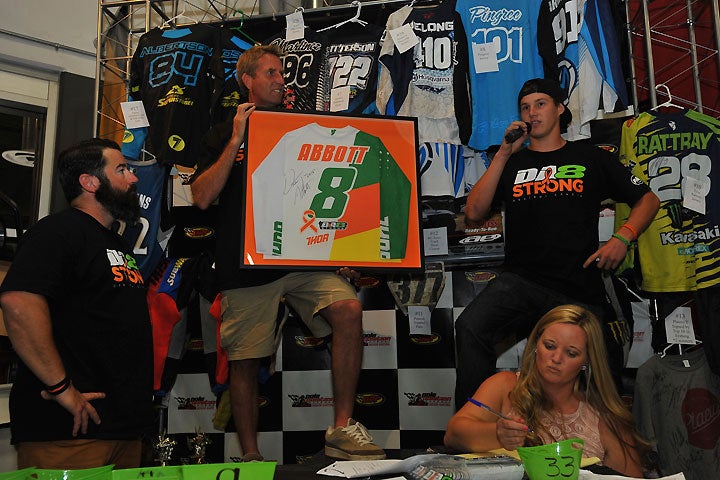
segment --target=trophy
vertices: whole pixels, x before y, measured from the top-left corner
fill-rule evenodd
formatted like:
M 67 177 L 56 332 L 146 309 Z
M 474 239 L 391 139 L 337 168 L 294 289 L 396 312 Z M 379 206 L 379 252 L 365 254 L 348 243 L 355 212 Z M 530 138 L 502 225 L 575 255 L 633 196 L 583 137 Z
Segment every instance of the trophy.
M 190 456 L 195 464 L 201 464 L 208 463 L 205 457 L 206 453 L 206 447 L 211 443 L 211 441 L 207 434 L 200 429 L 196 427 L 195 436 L 189 440 L 189 441 L 192 452 Z
M 154 448 L 156 452 L 157 456 L 155 460 L 159 461 L 161 466 L 167 466 L 170 460 L 174 448 L 177 443 L 175 440 L 173 440 L 164 433 L 158 436 L 158 441 L 154 444 Z

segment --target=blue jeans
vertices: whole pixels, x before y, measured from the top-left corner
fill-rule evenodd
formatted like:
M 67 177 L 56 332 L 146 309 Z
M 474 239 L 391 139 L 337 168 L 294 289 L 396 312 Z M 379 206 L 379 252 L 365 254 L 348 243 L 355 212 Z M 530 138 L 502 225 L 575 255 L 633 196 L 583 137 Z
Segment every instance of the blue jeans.
M 492 280 L 480 294 L 472 300 L 455 322 L 457 357 L 457 373 L 455 395 L 455 405 L 457 410 L 464 405 L 467 398 L 473 395 L 481 383 L 496 372 L 496 345 L 513 333 L 518 341 L 528 336 L 535 324 L 546 312 L 559 305 L 572 303 L 581 305 L 593 312 L 603 324 L 611 370 L 618 381 L 621 373 L 623 357 L 622 346 L 609 335 L 606 323 L 615 320 L 616 316 L 610 305 L 587 305 L 510 272 L 504 272 L 499 276 Z

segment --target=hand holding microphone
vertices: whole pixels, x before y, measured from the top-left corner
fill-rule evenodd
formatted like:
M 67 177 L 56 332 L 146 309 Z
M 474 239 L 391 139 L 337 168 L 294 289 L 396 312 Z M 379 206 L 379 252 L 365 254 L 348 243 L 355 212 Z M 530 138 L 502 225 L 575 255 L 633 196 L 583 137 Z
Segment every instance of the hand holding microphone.
M 521 127 L 517 127 L 506 134 L 504 138 L 507 143 L 511 144 L 520 138 L 525 135 L 525 131 Z M 527 134 L 531 133 L 532 126 L 530 122 L 525 122 L 527 129 Z

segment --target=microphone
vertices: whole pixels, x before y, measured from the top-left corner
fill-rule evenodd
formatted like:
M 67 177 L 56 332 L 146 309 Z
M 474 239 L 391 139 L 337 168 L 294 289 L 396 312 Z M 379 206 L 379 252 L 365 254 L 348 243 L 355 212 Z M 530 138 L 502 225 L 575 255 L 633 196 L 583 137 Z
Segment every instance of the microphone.
M 504 139 L 509 143 L 513 143 L 524 135 L 525 133 L 521 127 L 517 127 L 517 128 L 511 131 L 505 135 Z M 531 123 L 525 122 L 527 129 L 527 133 L 530 134 L 532 128 Z

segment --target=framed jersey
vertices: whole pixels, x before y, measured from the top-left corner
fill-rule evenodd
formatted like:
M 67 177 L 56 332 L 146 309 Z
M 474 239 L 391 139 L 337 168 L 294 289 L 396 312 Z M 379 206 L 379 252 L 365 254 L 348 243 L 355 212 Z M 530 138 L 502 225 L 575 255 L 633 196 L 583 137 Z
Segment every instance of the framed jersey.
M 420 270 L 423 263 L 419 218 L 417 152 L 417 118 L 352 116 L 324 113 L 304 113 L 258 110 L 251 115 L 248 124 L 245 167 L 245 197 L 243 245 L 243 262 L 246 267 L 305 267 L 335 269 L 342 266 L 382 270 Z

